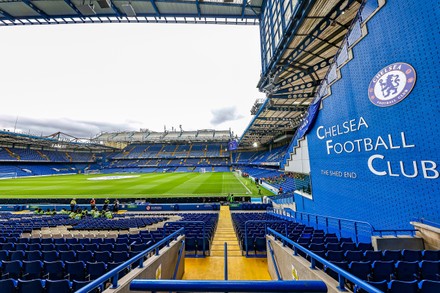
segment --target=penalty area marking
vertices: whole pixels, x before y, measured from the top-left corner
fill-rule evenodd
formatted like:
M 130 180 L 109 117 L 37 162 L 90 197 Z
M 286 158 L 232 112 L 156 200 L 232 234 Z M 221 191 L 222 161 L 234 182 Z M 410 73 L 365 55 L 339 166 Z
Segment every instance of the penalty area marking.
M 87 178 L 87 180 L 94 181 L 98 181 L 115 180 L 125 179 L 132 178 L 136 178 L 141 176 L 139 175 L 118 175 L 116 176 L 107 176 L 91 178 Z

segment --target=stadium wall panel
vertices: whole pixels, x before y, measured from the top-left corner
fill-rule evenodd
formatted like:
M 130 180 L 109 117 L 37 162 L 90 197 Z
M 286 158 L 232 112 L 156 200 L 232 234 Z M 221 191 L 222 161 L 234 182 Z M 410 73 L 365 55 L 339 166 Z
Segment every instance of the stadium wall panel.
M 422 217 L 436 222 L 440 222 L 440 142 L 438 138 L 440 131 L 440 107 L 438 82 L 440 78 L 438 62 L 440 48 L 438 0 L 406 1 L 389 0 L 366 22 L 368 34 L 352 48 L 353 60 L 339 63 L 341 78 L 331 85 L 331 94 L 323 100 L 317 120 L 312 129 L 307 135 L 309 146 L 313 199 L 307 199 L 297 195 L 296 199 L 298 211 L 369 221 L 376 229 L 399 228 L 411 228 L 409 221 L 414 217 Z M 415 85 L 407 97 L 394 105 L 386 106 L 377 106 L 371 102 L 370 82 L 374 84 L 376 75 L 387 66 L 396 63 L 407 63 L 415 69 L 416 75 Z M 377 1 L 368 1 L 365 14 L 369 16 L 373 7 L 377 6 Z M 347 51 L 341 51 L 337 60 L 348 60 Z M 407 83 L 412 82 L 408 74 Z M 341 151 L 345 143 L 347 148 Z

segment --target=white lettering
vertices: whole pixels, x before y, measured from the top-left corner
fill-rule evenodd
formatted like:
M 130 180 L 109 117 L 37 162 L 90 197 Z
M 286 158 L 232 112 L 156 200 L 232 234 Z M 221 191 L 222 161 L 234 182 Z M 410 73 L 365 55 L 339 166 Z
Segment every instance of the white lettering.
M 422 160 L 421 162 L 423 174 L 424 178 L 429 179 L 435 179 L 439 178 L 439 172 L 437 169 L 436 171 L 437 165 L 434 161 L 426 161 Z M 427 171 L 431 171 L 433 174 L 430 176 Z M 429 167 L 426 165 L 428 164 L 432 165 Z
M 416 161 L 413 161 L 413 166 L 414 174 L 410 175 L 409 175 L 405 173 L 405 169 L 403 161 L 400 161 L 400 168 L 403 175 L 404 176 L 408 178 L 413 178 L 417 177 L 418 173 L 418 170 Z
M 374 174 L 378 176 L 383 176 L 387 175 L 387 172 L 385 171 L 377 171 L 373 166 L 373 161 L 376 159 L 382 159 L 385 157 L 383 156 L 378 154 L 376 155 L 372 155 L 368 160 L 368 167 L 370 171 Z

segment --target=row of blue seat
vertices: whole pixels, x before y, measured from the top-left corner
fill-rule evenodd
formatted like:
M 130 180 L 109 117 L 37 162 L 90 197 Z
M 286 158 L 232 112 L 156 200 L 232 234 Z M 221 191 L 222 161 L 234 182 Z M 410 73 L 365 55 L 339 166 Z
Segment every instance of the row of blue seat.
M 60 280 L 36 279 L 31 280 L 13 279 L 11 278 L 9 279 L 0 280 L 0 292 L 5 293 L 30 293 L 28 292 L 37 293 L 67 293 L 74 292 L 80 289 L 92 281 L 70 281 L 66 279 Z M 94 290 L 93 293 L 99 290 Z

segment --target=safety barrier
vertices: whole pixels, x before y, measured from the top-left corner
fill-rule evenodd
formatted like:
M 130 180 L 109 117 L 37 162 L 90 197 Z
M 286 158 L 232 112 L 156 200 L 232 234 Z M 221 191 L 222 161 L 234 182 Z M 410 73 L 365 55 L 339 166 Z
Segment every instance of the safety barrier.
M 180 235 L 184 234 L 184 228 L 180 228 L 180 229 L 176 231 L 147 249 L 141 252 L 132 258 L 128 260 L 112 270 L 78 290 L 77 289 L 76 293 L 86 293 L 91 291 L 97 288 L 103 288 L 104 283 L 111 278 L 112 282 L 112 287 L 113 289 L 118 287 L 119 273 L 128 267 L 137 262 L 139 262 L 139 268 L 143 268 L 144 257 L 150 253 L 154 251 L 155 255 L 159 255 L 159 251 L 162 246 L 165 245 L 169 246 L 170 242 L 175 239 Z
M 278 240 L 282 241 L 283 245 L 289 244 L 293 247 L 294 255 L 298 255 L 298 249 L 310 257 L 311 266 L 309 267 L 314 270 L 317 262 L 323 264 L 326 268 L 330 269 L 338 274 L 339 285 L 338 289 L 345 292 L 345 279 L 351 282 L 358 288 L 360 288 L 370 293 L 382 293 L 382 291 L 378 289 L 364 281 L 354 276 L 337 266 L 333 264 L 327 260 L 321 257 L 281 234 L 269 228 L 268 229 L 268 234 L 274 236 Z
M 273 292 L 299 292 L 314 293 L 327 292 L 327 288 L 324 282 L 320 281 L 242 281 L 220 280 L 200 281 L 178 280 L 133 280 L 130 285 L 130 290 L 135 291 L 154 291 L 191 292 Z

